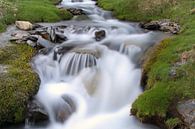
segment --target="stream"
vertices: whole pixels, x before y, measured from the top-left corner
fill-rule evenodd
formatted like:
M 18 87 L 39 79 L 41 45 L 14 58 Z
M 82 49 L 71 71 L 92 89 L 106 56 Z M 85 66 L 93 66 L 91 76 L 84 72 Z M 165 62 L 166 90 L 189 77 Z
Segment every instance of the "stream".
M 141 73 L 140 62 L 146 51 L 150 47 L 164 38 L 165 34 L 158 32 L 146 31 L 141 29 L 137 23 L 122 22 L 112 17 L 111 12 L 102 10 L 102 9 L 96 6 L 96 2 L 91 0 L 63 0 L 60 6 L 64 8 L 73 8 L 82 9 L 87 16 L 76 16 L 71 20 L 52 24 L 53 25 L 58 24 L 67 26 L 63 31 L 68 40 L 59 45 L 54 46 L 47 54 L 40 54 L 33 58 L 32 65 L 34 69 L 39 75 L 41 82 L 39 90 L 35 97 L 44 107 L 49 117 L 49 124 L 45 126 L 33 125 L 27 121 L 24 129 L 159 129 L 151 125 L 149 125 L 140 123 L 135 117 L 130 115 L 131 105 L 143 90 L 140 85 Z M 45 26 L 50 26 L 51 24 L 46 23 L 41 24 Z M 101 35 L 96 37 L 93 35 Z

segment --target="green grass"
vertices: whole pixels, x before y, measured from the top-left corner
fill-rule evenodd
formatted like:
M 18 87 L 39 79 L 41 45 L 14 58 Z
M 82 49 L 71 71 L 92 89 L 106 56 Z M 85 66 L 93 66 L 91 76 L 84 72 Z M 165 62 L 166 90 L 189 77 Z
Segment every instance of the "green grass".
M 2 5 L 4 9 L 3 10 L 5 11 L 2 11 L 4 15 L 2 16 L 4 17 L 0 17 L 0 32 L 4 31 L 7 25 L 9 25 L 13 23 L 17 20 L 26 20 L 34 23 L 35 22 L 55 22 L 57 21 L 70 19 L 72 16 L 68 11 L 64 10 L 57 9 L 54 4 L 58 2 L 58 0 L 18 0 L 14 1 L 10 0 L 0 0 L 5 2 L 0 5 L 1 7 Z M 1 9 L 0 11 L 1 13 Z
M 158 124 L 157 121 L 165 124 L 167 128 L 169 128 L 165 121 L 171 126 L 176 126 L 177 122 L 178 121 L 170 120 L 170 114 L 173 114 L 170 109 L 171 107 L 175 107 L 178 101 L 181 101 L 186 99 L 195 98 L 195 55 L 195 26 L 195 15 L 189 12 L 195 7 L 195 0 L 163 0 L 155 0 L 151 1 L 147 0 L 113 0 L 111 3 L 110 0 L 98 0 L 98 4 L 105 9 L 112 10 L 115 16 L 120 19 L 134 21 L 147 21 L 167 18 L 180 23 L 182 27 L 182 31 L 181 33 L 161 42 L 159 45 L 154 47 L 148 58 L 145 62 L 143 66 L 144 75 L 148 78 L 146 82 L 146 91 L 141 95 L 137 99 L 132 106 L 132 113 L 138 117 L 141 121 L 145 121 L 157 119 L 154 123 Z M 189 52 L 191 56 L 189 58 L 186 64 L 176 67 L 173 66 L 177 63 L 175 62 L 180 62 L 180 59 L 183 52 Z M 170 72 L 174 69 L 177 75 L 174 76 L 170 76 Z M 159 4 L 157 3 L 162 2 Z
M 13 45 L 5 47 L 0 49 L 0 64 L 7 67 L 6 70 L 8 71 L 0 74 L 0 127 L 10 123 L 16 123 L 23 122 L 25 118 L 25 117 L 27 102 L 30 96 L 32 96 L 37 92 L 38 88 L 38 84 L 39 80 L 38 77 L 33 71 L 30 65 L 30 61 L 35 52 L 36 51 L 32 48 L 26 45 L 17 45 L 13 44 Z

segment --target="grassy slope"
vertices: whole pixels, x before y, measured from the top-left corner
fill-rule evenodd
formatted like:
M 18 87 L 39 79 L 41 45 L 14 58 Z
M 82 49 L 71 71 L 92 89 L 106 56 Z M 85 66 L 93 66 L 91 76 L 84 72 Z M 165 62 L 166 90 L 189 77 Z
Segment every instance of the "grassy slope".
M 13 45 L 9 46 L 0 49 L 0 64 L 7 67 L 6 69 L 7 73 L 0 74 L 0 126 L 4 125 L 8 123 L 16 123 L 24 121 L 25 115 L 25 111 L 27 102 L 30 96 L 34 95 L 36 93 L 38 86 L 38 76 L 33 72 L 31 67 L 30 64 L 31 59 L 35 52 L 35 50 L 29 46 L 20 44 L 21 45 L 11 44 Z
M 7 25 L 11 24 L 15 22 L 15 20 L 26 20 L 32 22 L 52 22 L 69 19 L 73 16 L 68 12 L 64 10 L 57 9 L 54 4 L 58 2 L 58 0 L 0 0 L 0 7 L 2 8 L 3 15 L 4 16 L 0 17 L 0 32 L 4 31 Z M 1 13 L 1 9 L 0 11 Z
M 124 20 L 139 21 L 145 21 L 168 18 L 180 23 L 182 26 L 182 32 L 178 35 L 164 41 L 151 53 L 150 54 L 150 58 L 145 62 L 144 66 L 144 72 L 148 75 L 147 86 L 147 90 L 134 102 L 133 106 L 132 111 L 140 120 L 145 121 L 149 119 L 157 118 L 161 122 L 165 122 L 168 127 L 175 126 L 177 122 L 177 118 L 171 118 L 174 116 L 170 114 L 170 108 L 173 103 L 173 105 L 177 102 L 189 98 L 195 98 L 195 58 L 195 26 L 195 15 L 189 12 L 191 9 L 195 8 L 195 1 L 193 0 L 133 0 L 113 0 L 111 3 L 110 0 L 98 0 L 98 4 L 106 9 L 114 11 L 114 15 L 119 18 Z M 188 61 L 186 64 L 175 68 L 173 66 L 179 61 L 181 56 L 183 52 L 190 52 Z M 172 78 L 169 73 L 173 68 L 176 70 L 176 75 Z

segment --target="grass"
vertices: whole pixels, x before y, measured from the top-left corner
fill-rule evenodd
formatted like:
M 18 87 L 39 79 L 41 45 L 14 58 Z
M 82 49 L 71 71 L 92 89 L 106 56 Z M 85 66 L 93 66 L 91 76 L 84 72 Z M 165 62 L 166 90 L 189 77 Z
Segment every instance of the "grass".
M 143 70 L 146 77 L 147 75 L 146 86 L 146 91 L 141 95 L 137 99 L 132 106 L 132 113 L 138 117 L 141 121 L 154 120 L 154 124 L 155 123 L 161 125 L 157 122 L 159 121 L 164 124 L 167 128 L 172 127 L 177 125 L 176 117 L 174 120 L 169 120 L 175 116 L 170 116 L 170 114 L 175 114 L 169 109 L 176 106 L 177 102 L 187 99 L 195 98 L 195 57 L 195 27 L 195 14 L 191 12 L 195 7 L 195 1 L 193 0 L 131 0 L 113 0 L 111 3 L 110 0 L 98 0 L 98 4 L 105 9 L 112 10 L 117 18 L 124 20 L 137 21 L 146 21 L 162 19 L 171 19 L 172 21 L 179 22 L 182 27 L 182 32 L 178 35 L 176 35 L 169 39 L 162 41 L 159 45 L 154 47 L 153 51 L 149 54 L 149 58 L 145 62 L 143 66 Z M 186 63 L 182 65 L 176 66 L 177 62 L 181 62 L 182 53 L 190 53 L 189 57 Z M 174 76 L 170 75 L 172 70 L 176 71 Z
M 14 123 L 23 122 L 25 118 L 26 109 L 26 105 L 28 100 L 30 96 L 34 95 L 37 92 L 38 88 L 38 82 L 39 80 L 37 75 L 33 72 L 29 62 L 36 51 L 32 48 L 26 45 L 17 45 L 15 44 L 8 47 L 2 48 L 0 50 L 0 64 L 7 67 L 6 70 L 8 72 L 1 73 L 0 78 L 0 126 L 6 125 L 6 124 L 10 123 Z
M 58 2 L 58 0 L 15 0 L 0 0 L 0 7 L 2 8 L 2 12 L 0 9 L 0 13 L 2 13 L 2 15 L 0 18 L 0 32 L 4 31 L 6 29 L 7 25 L 9 25 L 13 23 L 17 20 L 26 20 L 34 23 L 35 22 L 53 22 L 57 21 L 70 19 L 72 16 L 68 11 L 64 10 L 57 9 L 54 4 Z

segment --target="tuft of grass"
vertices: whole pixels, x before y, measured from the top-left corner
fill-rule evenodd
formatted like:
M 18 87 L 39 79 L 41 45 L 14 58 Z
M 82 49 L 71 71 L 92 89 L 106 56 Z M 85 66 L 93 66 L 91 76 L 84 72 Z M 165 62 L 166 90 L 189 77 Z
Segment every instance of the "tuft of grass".
M 6 66 L 6 72 L 0 74 L 0 122 L 0 126 L 3 126 L 10 123 L 16 123 L 23 122 L 25 118 L 26 109 L 26 105 L 28 100 L 30 96 L 32 96 L 37 92 L 38 88 L 39 81 L 38 77 L 33 71 L 30 65 L 30 63 L 31 59 L 35 52 L 36 51 L 32 48 L 26 45 L 14 45 L 16 44 L 9 46 L 0 49 L 0 65 Z
M 171 118 L 169 119 L 165 122 L 168 129 L 174 129 L 181 124 L 181 120 L 178 118 Z

